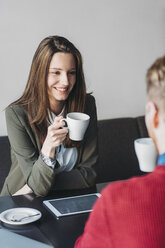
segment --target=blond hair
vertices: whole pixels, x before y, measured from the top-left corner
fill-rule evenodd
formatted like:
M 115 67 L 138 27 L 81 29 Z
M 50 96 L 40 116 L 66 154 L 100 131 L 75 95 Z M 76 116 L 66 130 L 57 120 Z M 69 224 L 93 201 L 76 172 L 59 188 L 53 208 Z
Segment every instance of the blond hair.
M 147 72 L 146 79 L 147 93 L 147 97 L 149 101 L 153 101 L 157 106 L 159 109 L 160 110 L 165 111 L 165 56 L 162 56 L 155 61 L 148 70 Z

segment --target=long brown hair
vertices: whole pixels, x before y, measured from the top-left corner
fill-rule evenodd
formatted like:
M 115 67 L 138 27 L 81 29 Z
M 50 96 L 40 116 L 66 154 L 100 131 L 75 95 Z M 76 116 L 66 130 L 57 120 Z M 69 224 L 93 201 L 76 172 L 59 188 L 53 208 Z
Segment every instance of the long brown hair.
M 65 115 L 69 112 L 84 112 L 85 99 L 86 95 L 86 87 L 82 65 L 82 59 L 81 55 L 79 51 L 70 41 L 63 37 L 57 36 L 50 36 L 41 41 L 35 53 L 33 58 L 28 80 L 23 95 L 16 101 L 11 104 L 18 104 L 24 106 L 27 112 L 29 122 L 34 132 L 39 138 L 42 144 L 45 139 L 47 134 L 48 120 L 48 108 L 50 111 L 50 104 L 48 96 L 47 88 L 47 84 L 48 72 L 51 60 L 54 54 L 58 52 L 68 53 L 72 54 L 75 60 L 76 68 L 76 82 L 74 86 L 65 103 Z M 77 144 L 73 142 L 67 137 L 65 144 L 66 147 L 76 146 Z

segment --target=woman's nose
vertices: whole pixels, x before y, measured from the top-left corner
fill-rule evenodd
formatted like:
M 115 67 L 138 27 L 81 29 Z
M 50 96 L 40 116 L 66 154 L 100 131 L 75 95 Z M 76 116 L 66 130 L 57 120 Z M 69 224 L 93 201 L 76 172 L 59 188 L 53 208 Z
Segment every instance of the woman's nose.
M 63 73 L 61 77 L 61 83 L 65 85 L 68 85 L 69 83 L 69 79 L 67 73 Z

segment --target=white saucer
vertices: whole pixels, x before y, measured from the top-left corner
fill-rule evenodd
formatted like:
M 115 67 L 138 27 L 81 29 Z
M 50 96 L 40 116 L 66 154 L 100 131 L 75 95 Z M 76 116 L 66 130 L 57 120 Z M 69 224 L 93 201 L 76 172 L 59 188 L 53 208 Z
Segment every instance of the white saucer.
M 15 208 L 9 209 L 5 211 L 0 214 L 0 220 L 5 223 L 7 224 L 14 225 L 22 225 L 31 223 L 36 221 L 41 218 L 42 215 L 40 211 L 36 209 L 30 208 L 26 208 L 20 207 L 22 208 Z M 17 219 L 20 219 L 24 217 L 29 217 L 21 220 L 21 221 L 16 222 L 11 220 L 14 218 Z M 30 215 L 34 215 L 37 214 L 39 215 L 33 216 Z

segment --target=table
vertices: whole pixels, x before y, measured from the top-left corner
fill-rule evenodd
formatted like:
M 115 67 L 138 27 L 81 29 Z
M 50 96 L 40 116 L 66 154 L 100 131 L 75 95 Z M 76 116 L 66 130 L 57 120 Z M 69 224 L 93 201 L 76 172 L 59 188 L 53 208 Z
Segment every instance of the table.
M 77 239 L 83 232 L 84 227 L 90 213 L 85 213 L 77 215 L 68 216 L 58 219 L 43 205 L 43 201 L 48 199 L 59 198 L 58 194 L 45 197 L 37 197 L 33 194 L 26 194 L 28 195 L 12 196 L 6 196 L 0 197 L 0 213 L 10 208 L 21 207 L 29 207 L 37 209 L 41 211 L 42 215 L 41 219 L 33 223 L 27 225 L 19 226 L 11 226 L 5 224 L 1 222 L 0 225 L 2 228 L 6 228 L 13 232 L 26 236 L 44 243 L 52 245 L 56 248 L 73 248 L 74 244 Z M 60 197 L 64 197 L 73 195 L 77 195 L 96 192 L 100 192 L 100 190 L 107 184 L 100 184 L 95 187 L 89 190 L 85 190 L 60 193 Z

